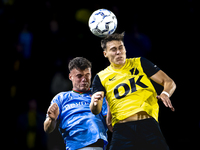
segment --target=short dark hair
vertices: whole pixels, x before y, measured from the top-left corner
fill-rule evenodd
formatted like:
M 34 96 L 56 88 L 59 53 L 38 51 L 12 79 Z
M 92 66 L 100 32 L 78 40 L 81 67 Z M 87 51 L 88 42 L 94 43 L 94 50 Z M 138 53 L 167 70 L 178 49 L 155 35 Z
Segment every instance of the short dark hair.
M 119 33 L 115 33 L 110 35 L 108 35 L 103 39 L 101 41 L 101 46 L 104 51 L 106 48 L 106 46 L 107 42 L 115 40 L 119 41 L 123 41 L 124 36 L 124 32 L 120 34 Z
M 69 70 L 70 71 L 75 68 L 77 69 L 84 70 L 88 68 L 92 68 L 92 65 L 90 61 L 83 57 L 77 57 L 73 59 L 69 62 L 68 66 Z

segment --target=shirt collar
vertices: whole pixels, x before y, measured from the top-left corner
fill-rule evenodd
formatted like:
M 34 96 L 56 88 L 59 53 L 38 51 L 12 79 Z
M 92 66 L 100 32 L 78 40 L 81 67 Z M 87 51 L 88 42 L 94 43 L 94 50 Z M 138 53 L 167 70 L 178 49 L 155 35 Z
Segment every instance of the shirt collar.
M 80 94 L 84 94 L 90 92 L 92 90 L 88 89 L 88 90 L 84 92 L 73 89 L 71 90 L 74 92 Z

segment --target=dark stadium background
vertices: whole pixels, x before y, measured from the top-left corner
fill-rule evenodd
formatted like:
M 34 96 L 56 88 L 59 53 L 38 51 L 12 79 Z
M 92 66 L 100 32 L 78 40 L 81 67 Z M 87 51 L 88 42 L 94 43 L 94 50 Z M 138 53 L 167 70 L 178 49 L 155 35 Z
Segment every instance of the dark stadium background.
M 174 150 L 182 148 L 189 149 L 199 146 L 199 131 L 200 127 L 199 106 L 199 78 L 197 60 L 198 62 L 199 36 L 197 24 L 199 19 L 198 11 L 199 7 L 196 1 L 192 0 L 176 0 L 150 1 L 146 0 L 136 1 L 121 1 L 117 2 L 105 1 L 96 1 L 88 3 L 83 1 L 49 0 L 2 0 L 0 3 L 0 35 L 1 69 L 1 105 L 2 111 L 1 116 L 3 128 L 5 131 L 4 139 L 10 142 L 6 146 L 10 148 L 31 149 L 63 150 L 64 148 L 62 139 L 57 130 L 50 135 L 46 135 L 43 130 L 43 122 L 45 118 L 46 111 L 52 98 L 60 91 L 71 90 L 71 84 L 68 79 L 68 72 L 67 65 L 69 60 L 75 57 L 80 56 L 85 57 L 91 61 L 93 66 L 92 71 L 93 76 L 108 65 L 108 61 L 103 57 L 100 45 L 100 38 L 96 37 L 90 32 L 87 22 L 88 18 L 92 12 L 98 9 L 103 8 L 109 9 L 117 15 L 118 23 L 117 32 L 121 33 L 125 31 L 127 54 L 128 57 L 142 56 L 147 58 L 159 67 L 171 77 L 177 83 L 177 89 L 171 98 L 176 111 L 172 112 L 168 109 L 160 102 L 159 122 L 164 135 L 171 149 Z M 155 84 L 158 94 L 162 90 L 161 86 Z M 131 45 L 137 48 L 130 50 Z

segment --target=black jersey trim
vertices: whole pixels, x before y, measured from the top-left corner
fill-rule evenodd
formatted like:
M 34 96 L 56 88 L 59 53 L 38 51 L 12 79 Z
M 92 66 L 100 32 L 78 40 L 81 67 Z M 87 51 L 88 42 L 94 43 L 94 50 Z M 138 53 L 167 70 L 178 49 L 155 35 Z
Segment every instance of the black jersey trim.
M 145 58 L 141 57 L 140 62 L 141 60 L 141 65 L 145 74 L 149 77 L 150 77 L 157 73 L 160 69 L 161 68 L 157 67 L 158 66 L 154 64 L 150 61 Z

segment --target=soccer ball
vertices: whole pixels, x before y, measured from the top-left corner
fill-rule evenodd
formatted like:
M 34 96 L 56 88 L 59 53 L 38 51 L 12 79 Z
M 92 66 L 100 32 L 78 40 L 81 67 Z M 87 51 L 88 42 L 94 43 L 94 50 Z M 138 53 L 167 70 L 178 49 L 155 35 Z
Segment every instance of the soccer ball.
M 116 31 L 117 25 L 117 19 L 115 15 L 110 11 L 106 9 L 101 9 L 94 11 L 90 17 L 89 20 L 88 24 L 90 29 L 93 34 L 99 37 L 105 37 L 106 35 L 114 33 L 115 29 Z

